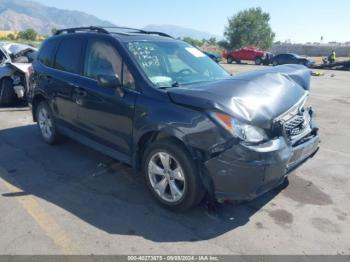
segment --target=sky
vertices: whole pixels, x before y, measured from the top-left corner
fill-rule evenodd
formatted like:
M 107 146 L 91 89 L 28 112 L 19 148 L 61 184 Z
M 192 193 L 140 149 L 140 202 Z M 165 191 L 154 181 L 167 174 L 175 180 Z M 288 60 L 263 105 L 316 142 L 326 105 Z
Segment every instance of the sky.
M 222 35 L 228 18 L 242 10 L 253 7 L 261 7 L 264 11 L 269 13 L 271 17 L 270 23 L 273 30 L 276 34 L 276 41 L 282 41 L 289 40 L 293 42 L 303 43 L 308 42 L 319 42 L 322 35 L 324 42 L 336 41 L 341 42 L 350 41 L 350 0 L 239 0 L 145 0 L 91 0 L 35 0 L 49 6 L 71 10 L 76 10 L 88 13 L 121 26 L 135 27 L 140 28 L 150 24 L 156 24 L 158 25 L 169 24 L 190 28 L 215 34 Z

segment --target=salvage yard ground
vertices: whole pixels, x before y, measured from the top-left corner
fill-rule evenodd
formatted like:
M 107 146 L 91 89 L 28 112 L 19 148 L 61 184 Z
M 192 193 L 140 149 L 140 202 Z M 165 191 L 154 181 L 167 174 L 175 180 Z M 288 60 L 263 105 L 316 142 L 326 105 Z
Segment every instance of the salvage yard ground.
M 69 140 L 57 146 L 47 146 L 41 139 L 26 107 L 0 108 L 0 254 L 276 254 L 350 254 L 350 170 L 350 72 L 323 71 L 325 76 L 313 77 L 310 102 L 316 112 L 322 140 L 320 152 L 299 169 L 290 175 L 288 187 L 275 190 L 254 201 L 242 205 L 221 204 L 216 214 L 208 212 L 204 204 L 189 213 L 177 214 L 162 209 L 152 200 L 143 183 L 142 178 L 132 175 L 129 168 L 115 162 L 105 156 Z M 233 73 L 262 69 L 262 66 L 244 65 L 223 65 Z

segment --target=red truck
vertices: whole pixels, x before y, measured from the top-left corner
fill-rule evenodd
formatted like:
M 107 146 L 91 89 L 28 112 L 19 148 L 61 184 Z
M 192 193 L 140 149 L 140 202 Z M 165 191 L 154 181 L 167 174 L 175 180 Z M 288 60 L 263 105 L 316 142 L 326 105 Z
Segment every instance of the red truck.
M 226 50 L 223 53 L 223 57 L 228 61 L 226 62 L 230 64 L 234 62 L 239 63 L 241 63 L 241 60 L 247 60 L 254 61 L 256 65 L 260 65 L 263 64 L 267 65 L 270 63 L 271 53 L 252 47 L 244 47 L 237 50 L 232 51 Z

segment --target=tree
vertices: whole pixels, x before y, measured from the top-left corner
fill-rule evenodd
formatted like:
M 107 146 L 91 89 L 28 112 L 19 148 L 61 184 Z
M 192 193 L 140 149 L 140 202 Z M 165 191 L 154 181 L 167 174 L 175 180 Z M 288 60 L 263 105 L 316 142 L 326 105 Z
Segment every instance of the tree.
M 11 33 L 7 35 L 7 39 L 10 40 L 15 40 L 15 38 L 14 34 Z
M 217 42 L 217 45 L 222 48 L 227 49 L 231 48 L 230 47 L 229 41 L 228 43 L 226 40 L 221 40 Z
M 55 35 L 58 29 L 54 27 L 54 28 L 51 29 L 51 34 L 54 35 Z
M 183 40 L 184 41 L 190 44 L 190 45 L 197 46 L 197 47 L 202 46 L 202 41 L 200 41 L 200 40 L 189 37 L 184 37 Z
M 35 41 L 38 35 L 36 31 L 32 29 L 27 29 L 18 33 L 18 37 L 17 38 L 26 40 Z
M 258 47 L 263 49 L 267 49 L 271 47 L 275 36 L 275 34 L 272 30 L 269 23 L 270 17 L 268 13 L 263 12 L 261 8 L 251 8 L 246 10 L 242 11 L 228 19 L 228 25 L 225 29 L 224 35 L 229 43 L 231 48 L 239 48 L 245 46 L 253 46 Z
M 208 44 L 212 45 L 216 45 L 217 43 L 217 41 L 215 37 L 212 37 L 207 40 Z

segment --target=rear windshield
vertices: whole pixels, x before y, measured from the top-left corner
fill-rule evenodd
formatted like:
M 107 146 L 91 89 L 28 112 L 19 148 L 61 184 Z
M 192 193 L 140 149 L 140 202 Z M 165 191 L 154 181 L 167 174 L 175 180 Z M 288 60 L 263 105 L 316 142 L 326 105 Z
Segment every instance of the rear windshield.
M 173 87 L 182 85 L 186 85 L 194 83 L 212 81 L 227 78 L 230 76 L 225 70 L 206 55 L 198 49 L 183 42 L 177 41 L 172 42 L 142 41 L 135 41 L 126 43 L 127 47 L 151 82 L 157 87 Z

